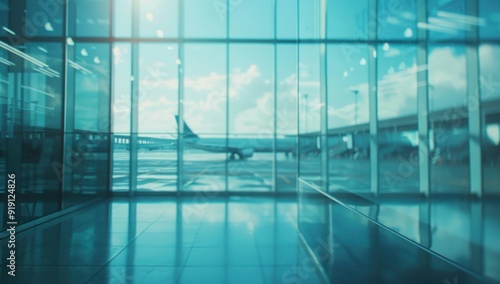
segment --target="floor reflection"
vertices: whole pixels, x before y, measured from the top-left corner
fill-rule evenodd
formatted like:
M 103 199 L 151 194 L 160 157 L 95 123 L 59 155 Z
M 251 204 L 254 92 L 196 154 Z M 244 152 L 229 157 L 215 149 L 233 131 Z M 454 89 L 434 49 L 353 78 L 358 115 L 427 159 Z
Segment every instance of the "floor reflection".
M 496 240 L 500 232 L 498 200 L 473 200 L 455 197 L 423 199 L 407 198 L 392 198 L 367 200 L 355 195 L 333 194 L 333 201 L 306 184 L 302 184 L 299 206 L 299 224 L 300 230 L 312 248 L 316 245 L 326 243 L 331 251 L 327 252 L 323 266 L 327 275 L 338 277 L 339 269 L 348 269 L 354 274 L 372 275 L 384 283 L 398 280 L 403 281 L 407 277 L 411 279 L 418 279 L 417 283 L 443 283 L 447 278 L 452 279 L 460 274 L 460 283 L 475 283 L 486 281 L 500 281 L 500 245 Z M 432 253 L 419 248 L 415 243 L 429 249 Z M 368 281 L 367 278 L 360 277 L 359 281 Z
M 2 266 L 1 283 L 34 283 L 62 283 L 278 283 L 293 276 L 293 268 L 308 258 L 296 230 L 296 199 L 248 198 L 222 198 L 200 194 L 194 197 L 174 198 L 142 197 L 131 200 L 122 198 L 102 202 L 21 233 L 17 237 L 17 275 L 14 282 L 6 274 L 6 267 Z M 311 273 L 305 283 L 319 283 L 317 276 Z M 7 258 L 7 250 L 2 250 L 2 258 Z M 6 240 L 2 240 L 2 247 L 6 247 Z

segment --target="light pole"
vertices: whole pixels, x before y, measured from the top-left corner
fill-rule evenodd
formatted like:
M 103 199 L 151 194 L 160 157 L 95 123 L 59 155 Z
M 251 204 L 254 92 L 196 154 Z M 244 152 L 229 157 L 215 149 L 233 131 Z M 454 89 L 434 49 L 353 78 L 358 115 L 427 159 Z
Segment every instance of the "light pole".
M 308 130 L 308 112 L 309 108 L 308 103 L 308 99 L 309 95 L 308 94 L 304 94 L 303 96 L 305 100 L 305 131 L 307 134 Z
M 355 100 L 355 125 L 357 125 L 358 121 L 358 98 L 359 90 L 352 90 L 350 91 L 354 94 Z
M 435 133 L 434 124 L 434 116 L 432 112 L 434 111 L 433 98 L 434 90 L 434 86 L 430 84 L 428 84 L 428 88 L 427 101 L 428 99 L 427 106 L 428 110 L 427 108 L 428 121 L 430 121 L 430 132 L 432 136 L 429 137 L 429 147 L 431 151 L 433 151 L 435 147 L 434 140 L 435 142 L 435 136 L 434 138 Z

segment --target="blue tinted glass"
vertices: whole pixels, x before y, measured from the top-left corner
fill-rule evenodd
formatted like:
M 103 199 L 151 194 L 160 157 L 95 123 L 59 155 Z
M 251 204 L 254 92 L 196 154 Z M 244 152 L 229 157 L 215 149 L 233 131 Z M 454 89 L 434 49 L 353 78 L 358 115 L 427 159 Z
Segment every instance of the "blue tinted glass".
M 209 1 L 203 0 L 186 0 L 184 3 L 184 33 L 185 37 L 202 38 L 226 38 L 227 9 L 227 5 L 224 0 Z
M 113 32 L 114 37 L 131 37 L 132 31 L 132 0 L 118 0 L 114 2 L 114 13 Z
M 320 38 L 320 0 L 299 0 L 299 38 L 305 39 L 316 38 Z
M 378 3 L 378 15 L 377 19 L 378 27 L 378 39 L 411 39 L 416 37 L 416 1 L 405 1 L 381 0 Z
M 459 0 L 445 1 L 441 0 L 429 0 L 428 17 L 428 22 L 425 24 L 419 24 L 420 29 L 425 29 L 429 31 L 429 37 L 431 40 L 446 39 L 462 39 L 465 37 L 466 31 L 471 29 L 474 26 L 470 24 L 465 15 L 465 0 Z
M 93 37 L 105 37 L 110 35 L 110 1 L 106 0 L 97 0 L 93 1 L 89 0 L 85 0 L 81 1 L 77 0 L 68 0 L 68 34 L 72 36 Z
M 276 22 L 277 26 L 277 37 L 280 38 L 293 38 L 293 39 L 297 38 L 297 2 L 300 0 L 277 0 Z
M 429 108 L 431 112 L 448 108 L 461 107 L 465 105 L 466 101 L 467 88 L 466 71 L 466 52 L 465 46 L 439 45 L 430 45 L 428 57 L 429 95 Z
M 249 1 L 237 0 L 229 0 L 227 9 L 230 14 L 230 21 L 229 25 L 230 33 L 230 37 L 235 38 L 270 38 L 274 37 L 274 1 L 262 0 L 253 0 Z
M 500 1 L 496 0 L 479 0 L 479 18 L 480 36 L 482 38 L 495 39 L 499 39 L 500 29 Z
M 169 37 L 176 37 L 178 34 L 178 0 L 144 0 L 140 1 L 139 10 L 139 33 L 140 37 L 160 38 Z
M 74 128 L 79 130 L 100 131 L 105 122 L 109 120 L 110 102 L 109 86 L 110 82 L 110 53 L 108 44 L 84 43 L 79 43 L 74 46 L 74 54 L 75 58 L 69 63 L 69 67 L 76 70 L 74 90 L 75 96 L 75 108 L 74 112 L 75 118 L 75 123 Z
M 242 134 L 254 136 L 259 133 L 261 129 L 269 130 L 269 124 L 273 119 L 274 97 L 273 88 L 273 52 L 272 45 L 246 45 L 234 44 L 230 46 L 230 66 L 229 115 L 228 113 L 230 134 Z
M 327 33 L 328 38 L 353 39 L 364 39 L 368 38 L 369 27 L 368 24 L 369 7 L 368 6 L 369 2 L 365 0 L 361 1 L 337 0 L 328 3 L 327 10 Z
M 369 119 L 368 88 L 368 47 L 364 44 L 340 44 L 338 45 L 329 45 L 328 48 L 328 92 L 328 124 L 330 128 L 335 128 L 363 123 L 367 123 Z
M 38 0 L 27 0 L 26 5 L 25 34 L 31 37 L 38 36 L 61 36 L 63 32 L 63 24 L 64 6 L 62 5 L 62 1 Z
M 378 60 L 378 70 L 377 74 L 378 78 L 378 99 L 377 103 L 378 107 L 378 118 L 382 120 L 390 118 L 412 115 L 416 114 L 417 110 L 416 98 L 417 96 L 417 75 L 416 52 L 416 47 L 412 45 L 400 45 L 385 43 L 378 46 L 378 50 L 377 54 Z
M 500 45 L 492 44 L 482 44 L 479 48 L 480 77 L 481 101 L 488 101 L 497 100 L 500 96 L 500 66 L 498 63 L 498 58 L 500 58 Z
M 226 49 L 224 45 L 214 44 L 191 44 L 185 46 L 185 51 L 184 104 L 184 116 L 193 130 L 201 134 L 210 134 L 225 135 L 226 129 L 226 78 Z
M 8 0 L 0 0 L 0 26 L 3 27 L 8 27 L 9 15 L 9 11 Z M 7 34 L 7 33 L 3 28 L 1 29 L 0 30 L 0 36 L 3 36 Z

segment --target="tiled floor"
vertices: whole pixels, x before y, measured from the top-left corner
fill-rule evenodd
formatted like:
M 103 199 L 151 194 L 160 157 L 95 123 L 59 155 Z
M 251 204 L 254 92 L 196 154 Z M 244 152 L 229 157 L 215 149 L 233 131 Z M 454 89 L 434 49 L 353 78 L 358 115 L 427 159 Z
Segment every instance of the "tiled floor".
M 339 195 L 331 199 L 325 197 L 321 190 L 305 182 L 300 181 L 298 204 L 299 228 L 304 239 L 312 249 L 325 273 L 332 283 L 470 283 L 499 283 L 498 272 L 499 262 L 498 244 L 498 221 L 498 199 L 477 200 L 450 196 L 432 197 L 428 199 L 378 198 L 376 203 L 353 196 Z
M 198 196 L 180 199 L 162 197 L 129 199 L 116 199 L 100 203 L 18 234 L 16 248 L 16 277 L 7 276 L 7 267 L 2 266 L 1 283 L 72 283 L 253 283 L 296 283 L 296 266 L 305 261 L 307 256 L 300 242 L 296 228 L 296 204 L 294 199 L 281 199 L 237 198 L 223 199 Z M 301 283 L 321 283 L 315 272 L 301 275 Z M 2 259 L 7 258 L 6 240 L 2 240 Z

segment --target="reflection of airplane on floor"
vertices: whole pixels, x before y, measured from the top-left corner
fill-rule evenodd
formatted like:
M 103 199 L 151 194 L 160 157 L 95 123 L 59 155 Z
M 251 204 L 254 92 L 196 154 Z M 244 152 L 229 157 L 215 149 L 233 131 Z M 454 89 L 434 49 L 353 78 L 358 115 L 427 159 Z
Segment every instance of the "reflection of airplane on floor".
M 184 130 L 184 144 L 192 148 L 211 152 L 224 153 L 230 153 L 230 159 L 234 159 L 236 155 L 240 159 L 251 158 L 255 152 L 273 152 L 273 151 L 285 153 L 287 155 L 289 154 L 296 155 L 296 137 L 291 137 L 277 138 L 275 148 L 273 146 L 273 138 L 267 138 L 203 138 L 194 133 L 185 122 L 183 122 Z M 179 117 L 175 116 L 178 125 L 180 126 Z

